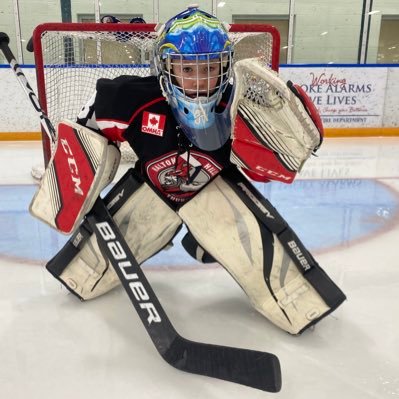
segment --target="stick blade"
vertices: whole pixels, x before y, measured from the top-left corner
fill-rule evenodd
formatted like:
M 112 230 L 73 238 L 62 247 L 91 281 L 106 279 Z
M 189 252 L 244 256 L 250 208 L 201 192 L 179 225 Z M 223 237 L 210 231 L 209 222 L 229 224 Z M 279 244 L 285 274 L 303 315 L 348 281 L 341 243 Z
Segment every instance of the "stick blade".
M 281 388 L 281 372 L 279 360 L 274 354 L 252 350 L 215 345 L 190 341 L 180 336 L 174 340 L 172 344 L 163 355 L 164 359 L 171 365 L 180 370 L 192 373 L 220 379 L 244 385 L 265 391 L 272 392 L 278 392 Z

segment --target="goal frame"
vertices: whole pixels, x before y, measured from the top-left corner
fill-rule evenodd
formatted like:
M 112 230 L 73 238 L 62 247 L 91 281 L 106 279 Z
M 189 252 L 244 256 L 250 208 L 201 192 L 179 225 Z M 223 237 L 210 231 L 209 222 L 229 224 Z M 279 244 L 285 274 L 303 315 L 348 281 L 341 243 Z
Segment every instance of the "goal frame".
M 37 26 L 34 31 L 32 36 L 36 71 L 37 85 L 39 102 L 46 115 L 48 111 L 46 95 L 45 69 L 41 37 L 48 31 L 54 31 L 77 32 L 81 31 L 88 32 L 97 32 L 101 31 L 106 32 L 146 32 L 153 33 L 157 24 L 152 23 L 138 24 L 119 23 L 115 24 L 90 23 L 66 23 L 58 22 L 54 23 L 44 23 Z M 270 65 L 273 70 L 278 71 L 279 65 L 280 39 L 280 35 L 278 31 L 274 26 L 267 24 L 231 24 L 229 33 L 266 33 L 270 34 L 272 38 L 271 59 Z M 42 139 L 43 145 L 44 165 L 47 166 L 51 155 L 51 151 L 49 139 L 42 128 Z

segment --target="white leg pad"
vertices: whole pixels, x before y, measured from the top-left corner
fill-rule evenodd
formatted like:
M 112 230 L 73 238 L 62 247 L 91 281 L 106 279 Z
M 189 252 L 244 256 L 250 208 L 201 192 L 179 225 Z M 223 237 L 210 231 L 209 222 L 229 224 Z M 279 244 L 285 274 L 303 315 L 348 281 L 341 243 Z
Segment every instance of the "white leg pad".
M 144 183 L 126 202 L 114 215 L 114 219 L 136 259 L 139 264 L 146 260 L 167 245 L 173 237 L 181 224 L 181 220 L 177 214 L 158 197 L 148 185 Z M 94 235 L 92 235 L 83 247 L 58 277 L 62 281 L 75 293 L 85 300 L 94 298 L 107 292 L 119 284 L 119 280 L 111 264 L 101 253 Z
M 292 334 L 296 334 L 330 309 L 317 292 L 298 270 L 276 237 L 269 232 L 264 232 L 265 228 L 261 228 L 258 220 L 226 182 L 219 176 L 179 210 L 179 215 L 200 245 L 212 255 L 232 276 L 244 290 L 254 308 L 276 325 Z M 269 254 L 264 246 L 266 237 L 269 237 Z

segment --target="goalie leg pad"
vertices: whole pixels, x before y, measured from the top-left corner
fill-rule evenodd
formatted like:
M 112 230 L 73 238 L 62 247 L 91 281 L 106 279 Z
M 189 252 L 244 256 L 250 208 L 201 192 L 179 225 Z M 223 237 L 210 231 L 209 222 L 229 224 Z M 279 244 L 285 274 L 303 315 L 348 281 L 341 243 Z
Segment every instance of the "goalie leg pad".
M 183 238 L 181 242 L 183 247 L 189 255 L 195 259 L 199 262 L 206 264 L 209 263 L 213 263 L 217 261 L 207 252 L 201 247 L 190 232 L 187 232 L 185 236 Z
M 112 214 L 120 230 L 138 262 L 141 263 L 165 247 L 177 233 L 181 226 L 181 221 L 177 214 L 145 183 L 141 182 L 133 175 L 134 171 L 130 171 L 122 178 L 122 182 L 118 183 L 107 196 L 104 201 Z M 81 299 L 86 300 L 94 298 L 107 292 L 119 284 L 119 280 L 113 268 L 106 257 L 101 253 L 94 234 L 88 231 L 87 223 L 83 224 L 56 256 L 45 267 L 70 290 Z
M 280 328 L 292 334 L 297 334 L 318 321 L 337 307 L 337 303 L 333 306 L 326 302 L 320 293 L 325 287 L 316 287 L 318 279 L 308 280 L 294 263 L 292 254 L 285 249 L 276 233 L 272 233 L 247 206 L 221 175 L 219 176 L 179 210 L 180 216 L 201 247 L 205 249 L 231 274 L 248 296 L 254 308 Z M 342 292 L 336 287 L 337 293 Z

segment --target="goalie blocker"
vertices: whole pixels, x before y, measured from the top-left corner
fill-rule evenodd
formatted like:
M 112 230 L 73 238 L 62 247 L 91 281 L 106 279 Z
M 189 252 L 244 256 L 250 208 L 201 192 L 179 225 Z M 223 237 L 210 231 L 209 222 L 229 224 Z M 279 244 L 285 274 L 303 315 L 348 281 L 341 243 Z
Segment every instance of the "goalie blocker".
M 104 199 L 108 208 L 137 261 L 141 263 L 168 245 L 177 233 L 184 222 L 190 233 L 183 239 L 184 246 L 192 255 L 203 260 L 216 260 L 230 273 L 247 295 L 254 308 L 276 325 L 292 334 L 298 334 L 317 322 L 334 310 L 346 299 L 341 291 L 320 267 L 303 245 L 292 230 L 271 205 L 236 169 L 225 171 L 210 183 L 192 199 L 176 211 L 167 205 L 133 170 L 129 170 Z M 102 255 L 95 238 L 85 221 L 59 253 L 46 265 L 47 269 L 73 293 L 83 300 L 92 299 L 107 292 L 119 284 L 119 280 L 106 258 Z
M 31 202 L 29 210 L 32 215 L 58 231 L 68 234 L 75 230 L 85 215 L 92 207 L 99 194 L 114 179 L 120 160 L 120 152 L 116 145 L 110 142 L 104 137 L 76 123 L 69 121 L 64 121 L 59 123 L 57 131 L 57 144 L 38 189 Z

